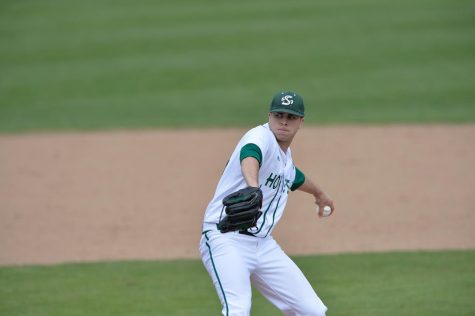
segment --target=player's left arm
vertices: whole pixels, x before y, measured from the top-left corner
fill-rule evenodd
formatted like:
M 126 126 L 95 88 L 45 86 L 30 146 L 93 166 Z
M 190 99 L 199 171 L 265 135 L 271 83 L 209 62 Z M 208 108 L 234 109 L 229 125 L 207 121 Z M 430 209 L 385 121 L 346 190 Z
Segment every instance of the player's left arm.
M 321 186 L 308 177 L 303 174 L 297 167 L 296 169 L 296 179 L 292 188 L 292 190 L 297 190 L 305 192 L 310 194 L 314 196 L 315 200 L 315 204 L 319 206 L 320 211 L 323 212 L 325 206 L 329 206 L 331 209 L 331 215 L 335 210 L 335 208 L 333 200 L 330 196 L 325 193 Z
M 241 171 L 244 179 L 248 186 L 255 187 L 259 187 L 258 177 L 259 171 L 259 161 L 253 157 L 245 157 L 241 162 Z
M 259 187 L 259 181 L 258 177 L 260 168 L 262 161 L 262 152 L 260 148 L 256 144 L 252 143 L 248 143 L 242 147 L 240 153 L 241 169 L 242 175 L 244 179 L 248 186 L 255 187 Z

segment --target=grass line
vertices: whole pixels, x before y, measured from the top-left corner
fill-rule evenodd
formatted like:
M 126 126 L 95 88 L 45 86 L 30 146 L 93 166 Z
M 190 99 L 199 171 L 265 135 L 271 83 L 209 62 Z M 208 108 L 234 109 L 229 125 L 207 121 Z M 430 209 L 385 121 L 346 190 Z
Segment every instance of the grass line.
M 13 316 L 20 315 L 93 315 L 203 315 L 218 314 L 221 307 L 210 279 L 199 260 L 174 260 L 170 261 L 144 261 L 67 264 L 47 266 L 0 267 L 0 314 Z M 412 252 L 310 256 L 294 258 L 330 310 L 329 315 L 376 316 L 423 315 L 473 315 L 475 311 L 473 300 L 475 293 L 475 250 L 462 251 Z M 278 310 L 256 292 L 254 296 L 252 313 L 256 315 L 278 315 Z

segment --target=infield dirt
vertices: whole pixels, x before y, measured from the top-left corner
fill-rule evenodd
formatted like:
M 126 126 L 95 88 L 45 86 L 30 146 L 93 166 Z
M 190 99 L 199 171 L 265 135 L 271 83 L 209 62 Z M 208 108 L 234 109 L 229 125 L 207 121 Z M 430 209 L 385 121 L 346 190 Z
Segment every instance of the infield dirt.
M 46 264 L 64 262 L 133 259 L 197 258 L 203 213 L 231 151 L 246 129 L 210 130 L 186 130 L 124 131 L 87 133 L 0 135 L 0 264 Z M 352 127 L 303 127 L 293 143 L 293 156 L 297 166 L 323 186 L 334 199 L 337 209 L 333 217 L 322 219 L 317 218 L 312 197 L 300 192 L 292 193 L 285 214 L 273 235 L 289 254 L 303 254 L 400 250 L 475 249 L 475 125 L 449 126 L 426 126 Z

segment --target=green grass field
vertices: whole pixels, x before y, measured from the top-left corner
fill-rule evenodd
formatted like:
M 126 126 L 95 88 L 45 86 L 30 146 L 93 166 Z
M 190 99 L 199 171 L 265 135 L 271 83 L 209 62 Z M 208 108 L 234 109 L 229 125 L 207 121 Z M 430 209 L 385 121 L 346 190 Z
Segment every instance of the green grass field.
M 308 108 L 307 123 L 424 123 L 441 122 L 454 123 L 475 122 L 475 6 L 470 0 L 362 0 L 322 1 L 307 0 L 287 1 L 277 0 L 249 1 L 112 1 L 100 0 L 70 1 L 65 0 L 21 1 L 3 0 L 0 4 L 0 132 L 16 132 L 42 130 L 167 127 L 248 126 L 263 122 L 272 95 L 282 89 L 294 89 L 304 96 Z
M 208 275 L 200 261 L 155 261 L 75 264 L 48 266 L 0 267 L 0 315 L 16 316 L 85 315 L 92 316 L 201 315 L 206 316 L 219 314 L 220 306 Z M 381 253 L 377 254 L 356 254 L 298 257 L 294 259 L 307 276 L 329 308 L 328 316 L 426 316 L 440 315 L 449 316 L 475 315 L 475 251 Z M 281 315 L 278 311 L 258 293 L 254 293 L 252 315 Z

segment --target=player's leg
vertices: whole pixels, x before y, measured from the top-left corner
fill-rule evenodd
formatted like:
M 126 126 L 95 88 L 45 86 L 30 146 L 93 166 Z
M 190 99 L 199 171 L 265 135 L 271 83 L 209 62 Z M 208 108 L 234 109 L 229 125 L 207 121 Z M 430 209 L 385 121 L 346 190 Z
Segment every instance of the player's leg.
M 239 248 L 229 234 L 222 234 L 219 232 L 209 232 L 202 236 L 200 244 L 200 250 L 203 263 L 211 277 L 222 305 L 222 315 L 229 316 L 246 316 L 250 315 L 251 301 L 252 292 L 251 290 L 250 275 L 245 258 L 242 254 L 243 250 Z
M 327 309 L 297 265 L 287 256 L 274 240 L 270 238 L 266 241 L 265 250 L 260 256 L 258 267 L 251 276 L 253 284 L 262 294 L 286 315 L 324 316 Z

